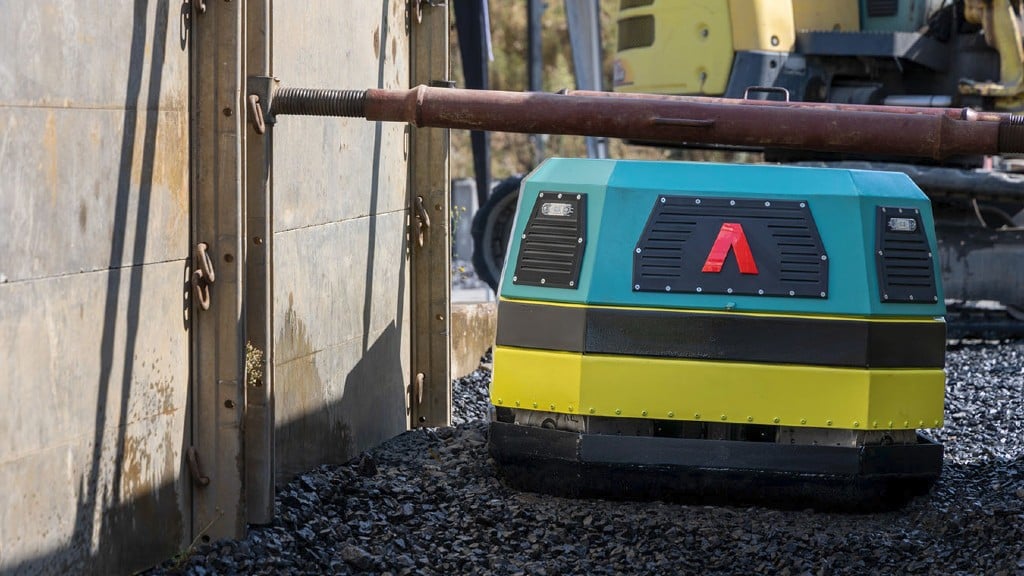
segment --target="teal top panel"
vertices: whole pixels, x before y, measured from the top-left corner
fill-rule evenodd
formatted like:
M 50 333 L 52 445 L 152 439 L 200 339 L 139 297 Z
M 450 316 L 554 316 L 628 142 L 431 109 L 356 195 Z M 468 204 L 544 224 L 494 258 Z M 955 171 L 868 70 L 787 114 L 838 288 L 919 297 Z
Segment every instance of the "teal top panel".
M 799 314 L 906 317 L 933 317 L 945 314 L 932 216 L 928 199 L 905 174 L 882 172 L 762 165 L 572 159 L 548 159 L 523 181 L 516 220 L 499 292 L 505 298 L 597 305 Z M 663 197 L 675 196 L 716 199 L 793 201 L 807 203 L 828 259 L 828 292 L 825 298 L 638 291 L 633 286 L 633 258 L 635 249 L 654 206 Z M 574 289 L 519 285 L 512 278 L 528 216 L 541 192 L 568 192 L 586 195 L 586 240 L 578 286 Z M 880 296 L 876 260 L 876 211 L 879 206 L 918 210 L 931 252 L 938 301 L 927 303 L 888 303 Z M 710 246 L 701 248 L 699 257 L 702 261 Z

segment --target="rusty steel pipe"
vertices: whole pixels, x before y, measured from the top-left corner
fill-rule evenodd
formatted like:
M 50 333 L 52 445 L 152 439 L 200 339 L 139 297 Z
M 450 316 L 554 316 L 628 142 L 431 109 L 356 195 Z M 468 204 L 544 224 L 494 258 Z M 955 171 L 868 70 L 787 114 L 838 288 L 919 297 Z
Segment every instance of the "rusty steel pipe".
M 409 90 L 331 91 L 332 97 L 341 98 L 328 115 L 363 116 L 368 120 L 406 122 L 416 126 L 524 133 L 550 133 L 698 144 L 710 144 L 925 157 L 940 159 L 956 155 L 1024 153 L 1024 116 L 970 114 L 957 109 L 916 109 L 850 105 L 794 103 L 664 96 L 628 96 L 607 93 L 561 94 L 466 90 L 420 86 Z M 284 114 L 305 108 L 325 114 L 326 108 L 301 103 L 301 89 L 289 89 L 288 111 L 278 108 L 278 98 L 274 99 L 273 114 Z
M 1001 122 L 1011 120 L 1014 114 L 975 110 L 968 108 L 951 108 L 933 107 L 845 104 L 825 102 L 814 102 L 744 99 L 679 95 L 636 93 L 621 93 L 581 90 L 567 90 L 560 93 L 572 96 L 593 97 L 605 97 L 704 103 L 716 103 L 775 107 L 784 108 L 800 108 L 836 111 L 856 111 L 945 116 L 955 119 Z

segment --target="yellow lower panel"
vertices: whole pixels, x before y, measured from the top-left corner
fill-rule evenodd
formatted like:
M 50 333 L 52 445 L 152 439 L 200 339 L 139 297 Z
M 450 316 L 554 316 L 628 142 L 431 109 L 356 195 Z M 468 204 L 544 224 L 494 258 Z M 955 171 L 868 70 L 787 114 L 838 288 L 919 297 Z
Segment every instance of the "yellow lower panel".
M 907 429 L 941 426 L 945 375 L 942 369 L 865 369 L 721 362 L 581 354 L 502 347 L 495 347 L 491 400 L 494 405 L 568 413 L 629 417 L 859 429 Z

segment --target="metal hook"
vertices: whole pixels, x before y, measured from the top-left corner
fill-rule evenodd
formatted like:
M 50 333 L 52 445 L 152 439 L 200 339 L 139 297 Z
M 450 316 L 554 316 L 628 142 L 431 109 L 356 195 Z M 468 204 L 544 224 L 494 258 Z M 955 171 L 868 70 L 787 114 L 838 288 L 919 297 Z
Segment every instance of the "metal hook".
M 255 130 L 258 134 L 264 134 L 266 130 L 266 126 L 263 112 L 259 96 L 256 94 L 250 94 L 248 97 L 250 116 Z

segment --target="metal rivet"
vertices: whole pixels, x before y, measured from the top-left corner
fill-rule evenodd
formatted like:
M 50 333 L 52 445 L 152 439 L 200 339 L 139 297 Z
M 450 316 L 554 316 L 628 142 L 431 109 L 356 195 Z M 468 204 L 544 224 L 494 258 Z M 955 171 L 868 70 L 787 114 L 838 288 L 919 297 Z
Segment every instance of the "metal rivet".
M 622 411 L 620 410 L 622 409 L 616 408 L 614 412 L 615 412 L 616 415 L 621 415 Z
M 757 293 L 759 294 L 757 295 L 762 295 L 764 294 L 764 290 L 762 289 L 758 289 Z
M 549 406 L 550 410 L 554 411 L 556 406 L 554 405 L 556 404 L 550 404 Z
M 821 255 L 821 260 L 823 261 L 827 261 L 827 255 L 823 255 L 825 254 Z
M 660 200 L 661 203 L 665 203 L 666 202 L 666 198 L 665 197 L 661 197 Z
M 538 408 L 538 404 L 537 402 L 533 402 L 532 404 L 533 408 Z
M 640 285 L 639 284 L 635 284 L 637 285 L 634 285 L 634 290 L 638 290 L 640 289 Z
M 934 426 L 938 427 L 940 425 L 940 421 L 937 419 L 933 421 Z
M 699 420 L 701 417 L 700 413 L 695 413 L 694 416 L 695 419 Z
M 522 234 L 521 238 L 523 239 L 527 239 L 525 238 L 527 237 L 525 233 L 523 234 Z
M 262 245 L 263 243 L 263 238 L 259 236 L 257 236 L 253 238 L 253 243 L 256 245 Z
M 800 208 L 804 208 L 806 207 L 806 203 L 802 202 L 798 204 Z
M 546 279 L 542 278 L 540 281 L 540 282 L 542 285 L 546 284 Z
M 774 417 L 772 422 L 778 424 L 780 422 L 780 418 L 778 417 Z
M 892 420 L 888 421 L 888 427 L 891 428 L 893 427 L 894 423 L 895 422 L 891 421 Z
M 596 411 L 596 409 L 592 407 L 587 411 L 591 414 L 594 414 Z
M 802 418 L 800 421 L 801 425 L 806 425 L 807 421 L 805 418 Z
M 640 248 L 636 248 L 635 251 L 638 255 L 639 254 L 642 252 L 642 249 Z
M 772 204 L 768 201 L 767 201 L 763 204 L 767 207 L 770 207 L 771 205 Z
M 872 424 L 873 428 L 877 428 L 878 427 L 878 423 L 877 421 L 873 421 Z
M 856 428 L 858 428 L 860 425 L 859 421 L 854 421 L 853 423 L 853 427 Z
M 909 421 L 905 420 L 903 423 L 904 428 L 905 427 L 909 427 Z
M 790 296 L 794 296 L 795 295 L 795 291 L 791 290 L 790 289 L 789 294 Z
M 748 416 L 747 419 L 748 422 L 753 422 L 754 420 L 753 416 Z
M 732 294 L 733 293 L 733 289 L 731 288 L 727 288 L 727 292 L 728 294 Z
M 883 255 L 883 251 L 882 250 L 878 250 L 877 253 L 880 257 L 881 256 Z
M 735 206 L 736 203 L 735 200 L 730 200 L 730 206 Z
M 674 413 L 673 411 L 669 411 L 667 414 L 667 415 L 669 418 L 673 418 L 674 417 Z
M 227 117 L 228 117 L 232 116 L 233 112 L 231 108 L 229 107 L 225 107 L 222 111 L 223 115 Z
M 227 408 L 231 409 L 235 407 L 235 403 L 233 400 L 227 399 L 229 400 L 225 400 L 224 405 Z
M 573 412 L 574 409 L 572 405 L 568 405 L 570 406 L 567 406 L 567 411 L 569 412 Z
M 727 420 L 727 415 L 723 414 L 720 417 L 720 419 L 724 421 Z
M 922 427 L 924 426 L 924 422 L 923 420 L 919 420 L 918 425 L 918 427 Z
M 520 407 L 521 405 L 520 401 L 516 400 L 518 401 L 515 401 L 515 405 L 516 407 Z
M 560 199 L 564 198 L 563 197 L 563 194 L 559 193 L 558 195 L 557 193 L 557 198 Z
M 580 236 L 577 240 L 578 243 L 583 243 L 584 239 L 581 237 Z
M 648 411 L 646 410 L 642 410 L 641 415 L 645 417 L 648 415 Z
M 833 421 L 830 419 L 826 421 L 827 426 L 831 426 L 833 425 Z
M 577 194 L 576 198 L 577 200 L 581 200 L 582 196 L 583 195 Z
M 701 200 L 698 198 L 699 199 L 695 199 L 695 204 L 701 204 Z
M 570 287 L 574 287 L 574 281 L 570 281 L 569 284 Z
M 671 290 L 671 286 L 665 286 L 665 291 L 670 292 Z
M 540 193 L 539 196 L 539 198 L 544 198 L 544 193 Z
M 517 276 L 513 276 L 513 281 L 518 281 L 518 277 Z
M 499 405 L 503 404 L 503 400 L 499 398 L 497 401 L 497 402 Z
M 821 292 L 820 295 L 820 297 L 825 298 L 826 296 L 826 292 Z
M 696 291 L 697 293 L 701 293 L 702 291 L 702 287 L 698 287 L 700 286 L 696 287 Z

